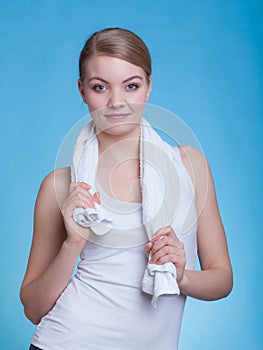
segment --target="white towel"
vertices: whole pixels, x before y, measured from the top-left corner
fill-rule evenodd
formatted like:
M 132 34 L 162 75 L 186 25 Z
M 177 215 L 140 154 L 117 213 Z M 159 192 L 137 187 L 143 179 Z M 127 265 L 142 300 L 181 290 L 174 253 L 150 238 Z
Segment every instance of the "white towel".
M 84 227 L 88 227 L 91 228 L 93 232 L 100 236 L 103 235 L 109 231 L 112 227 L 113 222 L 111 218 L 105 216 L 105 214 L 102 207 L 95 202 L 94 201 L 95 208 L 75 208 L 73 215 L 74 220 L 79 224 Z M 93 195 L 96 191 L 95 187 L 93 188 L 88 191 Z
M 140 123 L 141 130 L 140 135 L 140 182 L 142 193 L 142 220 L 146 230 L 149 241 L 156 231 L 165 226 L 171 225 L 176 214 L 180 199 L 180 181 L 177 173 L 176 166 L 177 161 L 172 147 L 165 142 L 161 138 L 143 117 Z M 92 188 L 95 193 L 95 180 L 98 163 L 98 142 L 95 130 L 95 124 L 92 120 L 81 131 L 78 137 L 73 154 L 71 170 L 71 178 L 72 182 L 85 182 L 94 187 Z M 162 265 L 152 264 L 147 264 L 142 283 L 142 290 L 147 293 L 153 295 L 152 302 L 152 306 L 156 308 L 158 296 L 165 294 L 180 294 L 176 278 L 176 269 L 172 261 Z M 106 218 L 100 206 L 95 203 L 95 209 L 89 210 L 81 208 L 76 208 L 73 215 L 76 222 L 85 227 L 90 227 L 95 234 L 105 234 L 112 228 L 112 219 Z

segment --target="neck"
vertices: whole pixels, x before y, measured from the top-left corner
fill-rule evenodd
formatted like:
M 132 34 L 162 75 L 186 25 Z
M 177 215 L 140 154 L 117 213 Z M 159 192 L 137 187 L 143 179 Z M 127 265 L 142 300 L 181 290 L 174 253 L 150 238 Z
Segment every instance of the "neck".
M 139 159 L 140 135 L 140 125 L 138 125 L 128 133 L 118 135 L 114 135 L 104 132 L 96 132 L 98 140 L 99 148 L 99 158 L 103 154 L 108 157 L 103 157 L 104 159 L 107 158 L 107 162 L 114 163 L 118 162 L 128 157 L 129 159 L 134 158 Z

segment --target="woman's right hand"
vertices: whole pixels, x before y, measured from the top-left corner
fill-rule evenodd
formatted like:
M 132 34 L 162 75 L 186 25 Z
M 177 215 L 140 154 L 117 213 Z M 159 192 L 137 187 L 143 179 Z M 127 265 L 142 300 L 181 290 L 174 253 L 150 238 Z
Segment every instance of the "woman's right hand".
M 91 230 L 88 228 L 83 227 L 76 223 L 73 217 L 73 213 L 76 207 L 83 208 L 95 208 L 94 202 L 100 204 L 99 192 L 97 192 L 93 195 L 88 191 L 93 187 L 83 182 L 78 182 L 76 183 L 71 183 L 68 197 L 66 199 L 63 204 L 61 209 L 63 217 L 65 227 L 67 234 L 67 239 L 76 243 L 85 243 L 88 238 L 90 234 Z

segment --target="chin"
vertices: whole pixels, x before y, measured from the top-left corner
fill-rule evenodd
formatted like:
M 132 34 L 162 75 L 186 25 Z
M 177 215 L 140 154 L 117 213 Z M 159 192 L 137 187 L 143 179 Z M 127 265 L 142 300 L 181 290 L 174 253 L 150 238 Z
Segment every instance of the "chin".
M 109 135 L 119 136 L 128 134 L 133 132 L 137 127 L 138 129 L 139 125 L 138 123 L 120 123 L 116 125 L 111 125 L 104 129 L 103 132 Z
M 105 123 L 105 119 L 101 120 L 94 120 L 95 123 L 98 131 L 104 133 L 108 135 L 112 135 L 117 136 L 126 135 L 130 133 L 132 133 L 137 129 L 139 128 L 141 117 L 140 118 L 136 117 L 138 118 L 133 118 L 124 122 L 116 121 L 112 122 L 107 120 Z

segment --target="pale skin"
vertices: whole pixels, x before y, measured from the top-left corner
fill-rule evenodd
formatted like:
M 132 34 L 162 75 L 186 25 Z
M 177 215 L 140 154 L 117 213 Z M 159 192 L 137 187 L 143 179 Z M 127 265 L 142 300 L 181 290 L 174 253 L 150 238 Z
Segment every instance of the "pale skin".
M 72 217 L 73 210 L 77 207 L 94 207 L 94 201 L 100 204 L 99 193 L 93 195 L 89 194 L 90 185 L 83 183 L 70 184 L 70 168 L 66 167 L 52 171 L 42 182 L 35 205 L 33 241 L 27 268 L 20 293 L 26 316 L 35 324 L 39 323 L 42 317 L 50 311 L 61 294 L 68 284 L 80 253 L 87 242 L 81 235 L 81 230 L 85 230 L 75 223 Z M 161 264 L 170 261 L 175 264 L 177 272 L 177 280 L 182 294 L 203 300 L 214 300 L 227 296 L 232 288 L 232 272 L 224 230 L 218 207 L 212 175 L 208 164 L 204 156 L 194 148 L 186 146 L 179 148 L 185 166 L 194 184 L 198 217 L 198 230 L 197 234 L 198 254 L 202 271 L 185 270 L 186 259 L 183 244 L 178 238 L 172 227 L 168 226 L 156 232 L 152 240 L 145 244 L 146 257 L 151 252 L 151 263 Z M 92 113 L 103 108 L 108 115 L 125 113 L 136 110 L 134 103 L 143 105 L 148 99 L 151 91 L 151 78 L 147 79 L 142 68 L 116 58 L 104 56 L 95 56 L 87 63 L 85 78 L 78 82 L 79 92 Z M 111 121 L 104 122 L 103 117 L 94 115 L 94 120 L 100 131 L 97 135 L 99 142 L 99 167 L 97 175 L 107 192 L 114 197 L 123 201 L 141 201 L 141 194 L 139 182 L 139 163 L 138 159 L 139 145 L 139 135 L 138 118 L 131 114 L 128 119 L 134 124 Z M 126 140 L 130 145 L 121 157 L 115 145 Z M 105 175 L 118 163 L 111 175 L 111 184 L 105 183 Z M 110 157 L 102 157 L 106 150 L 110 150 Z M 101 126 L 107 127 L 103 131 Z

